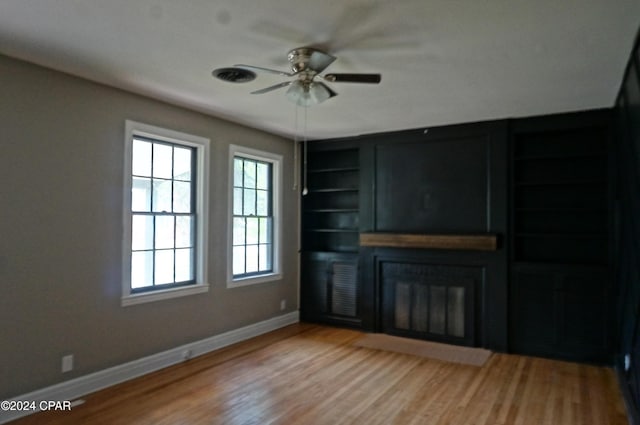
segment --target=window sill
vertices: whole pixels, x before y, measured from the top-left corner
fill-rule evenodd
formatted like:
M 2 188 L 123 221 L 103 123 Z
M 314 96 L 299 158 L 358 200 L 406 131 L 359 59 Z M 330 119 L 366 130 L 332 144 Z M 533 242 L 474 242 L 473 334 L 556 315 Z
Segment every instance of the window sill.
M 246 286 L 274 281 L 281 280 L 282 276 L 280 273 L 272 273 L 268 274 L 243 278 L 233 279 L 228 280 L 227 284 L 227 288 L 233 288 Z
M 121 304 L 123 307 L 128 306 L 151 302 L 175 298 L 208 292 L 209 288 L 209 284 L 200 284 L 192 286 L 173 288 L 159 291 L 155 291 L 135 294 L 131 294 L 122 297 Z

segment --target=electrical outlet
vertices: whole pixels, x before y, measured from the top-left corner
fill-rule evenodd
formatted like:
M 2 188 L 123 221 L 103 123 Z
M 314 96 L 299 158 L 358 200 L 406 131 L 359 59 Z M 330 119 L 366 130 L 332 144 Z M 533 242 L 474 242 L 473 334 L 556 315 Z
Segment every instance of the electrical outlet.
M 282 311 L 286 309 L 286 299 L 282 299 L 280 303 L 280 310 Z
M 62 371 L 62 373 L 66 373 L 72 371 L 74 366 L 74 358 L 73 354 L 69 354 L 71 355 L 66 355 L 62 357 L 61 367 Z

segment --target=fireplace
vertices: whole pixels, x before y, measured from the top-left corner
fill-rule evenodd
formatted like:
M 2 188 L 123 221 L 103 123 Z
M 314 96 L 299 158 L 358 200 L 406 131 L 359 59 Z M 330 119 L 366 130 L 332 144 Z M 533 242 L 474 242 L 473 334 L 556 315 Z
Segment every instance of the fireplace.
M 382 330 L 386 333 L 402 336 L 472 346 L 476 346 L 476 317 L 481 317 L 476 310 L 476 294 L 480 293 L 484 274 L 484 267 L 477 266 L 430 264 L 385 261 L 380 264 L 380 280 L 382 292 Z

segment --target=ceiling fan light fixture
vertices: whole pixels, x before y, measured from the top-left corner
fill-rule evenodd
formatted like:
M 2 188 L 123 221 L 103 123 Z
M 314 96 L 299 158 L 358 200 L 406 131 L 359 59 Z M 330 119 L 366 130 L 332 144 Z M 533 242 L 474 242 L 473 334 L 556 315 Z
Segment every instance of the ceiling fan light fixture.
M 308 106 L 309 99 L 308 92 L 306 92 L 304 86 L 302 82 L 298 80 L 292 82 L 289 88 L 286 93 L 287 98 L 292 102 L 300 106 Z
M 299 80 L 292 83 L 286 93 L 288 99 L 297 105 L 307 107 L 318 104 L 332 97 L 332 94 L 327 87 L 322 84 L 311 82 L 304 82 Z
M 310 83 L 309 92 L 310 97 L 314 102 L 315 104 L 323 102 L 331 97 L 332 97 L 331 92 L 327 89 L 325 85 L 314 82 Z

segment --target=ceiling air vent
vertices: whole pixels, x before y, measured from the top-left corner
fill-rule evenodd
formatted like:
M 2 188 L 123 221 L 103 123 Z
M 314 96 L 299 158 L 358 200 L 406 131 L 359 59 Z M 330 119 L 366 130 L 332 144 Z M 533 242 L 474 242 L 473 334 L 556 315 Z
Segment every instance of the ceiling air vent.
M 215 69 L 212 73 L 213 76 L 221 80 L 228 82 L 239 83 L 243 83 L 251 81 L 255 79 L 256 75 L 255 73 L 249 70 L 241 68 L 233 67 L 228 68 L 223 68 Z

